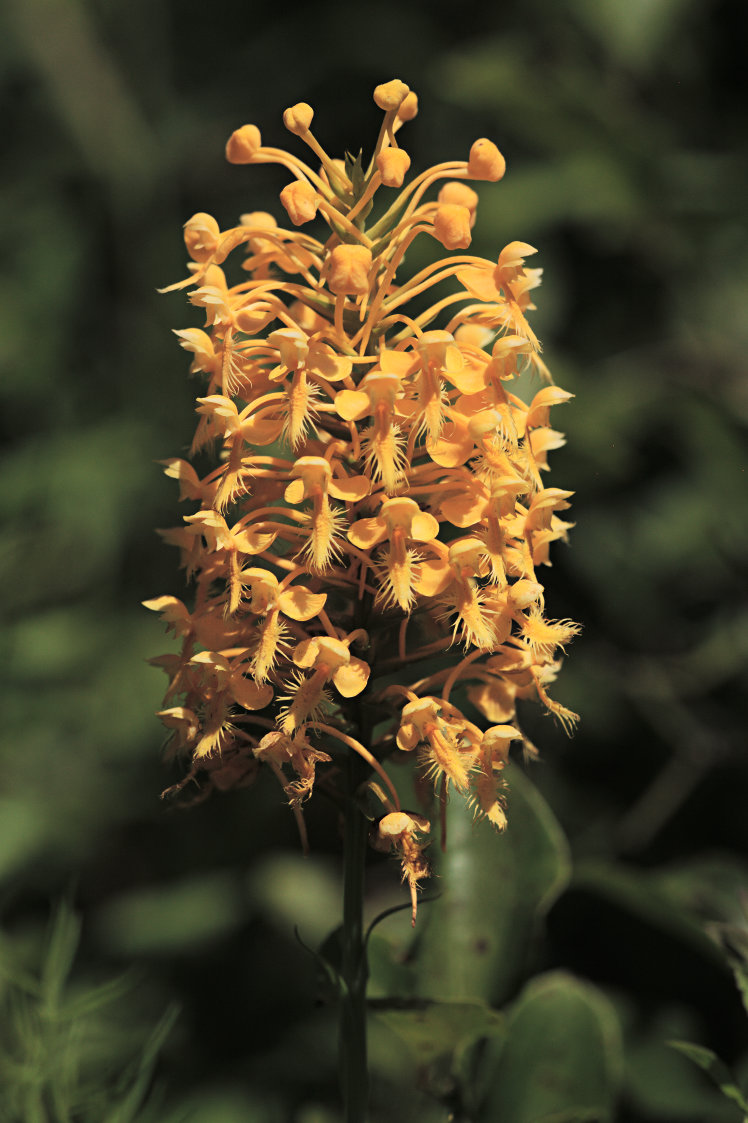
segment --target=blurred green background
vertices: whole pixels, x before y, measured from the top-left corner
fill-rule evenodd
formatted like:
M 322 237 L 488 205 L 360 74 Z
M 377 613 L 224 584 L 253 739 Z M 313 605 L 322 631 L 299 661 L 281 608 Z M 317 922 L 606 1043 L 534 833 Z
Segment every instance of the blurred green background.
M 141 599 L 182 590 L 174 553 L 153 532 L 179 523 L 176 489 L 154 461 L 183 454 L 192 433 L 194 388 L 171 330 L 199 324 L 184 296 L 154 291 L 185 275 L 181 224 L 203 209 L 230 227 L 244 210 L 274 210 L 286 176 L 277 169 L 226 166 L 222 148 L 232 129 L 251 120 L 269 144 L 286 145 L 280 111 L 302 99 L 316 108 L 315 133 L 333 155 L 373 145 L 380 116 L 370 97 L 374 85 L 398 75 L 420 94 L 420 115 L 401 135 L 416 168 L 465 155 L 476 136 L 494 138 L 508 159 L 503 183 L 482 186 L 473 249 L 492 259 L 513 238 L 536 245 L 545 274 L 534 322 L 556 380 L 577 397 L 556 420 L 569 442 L 553 459 L 553 485 L 577 489 L 571 547 L 558 549 L 546 582 L 549 613 L 583 622 L 556 691 L 583 719 L 572 741 L 530 710 L 522 718 L 542 751 L 506 839 L 465 836 L 502 873 L 480 891 L 484 923 L 503 932 L 523 889 L 523 817 L 536 800 L 556 866 L 534 897 L 532 935 L 488 998 L 501 1005 L 568 971 L 623 1032 L 623 1068 L 613 1117 L 626 1123 L 729 1121 L 741 1116 L 666 1040 L 681 1037 L 709 1046 L 746 1077 L 747 1019 L 719 942 L 745 928 L 748 852 L 745 724 L 748 647 L 746 426 L 748 422 L 747 9 L 744 0 L 505 0 L 492 6 L 374 2 L 265 5 L 223 0 L 9 0 L 2 15 L 4 268 L 0 280 L 2 590 L 4 615 L 0 808 L 0 989 L 7 1017 L 0 1041 L 0 1075 L 22 1095 L 0 1108 L 0 1121 L 67 1119 L 60 1105 L 34 1115 L 60 1060 L 57 1033 L 84 1024 L 63 1080 L 81 1099 L 70 1120 L 107 1118 L 102 1104 L 137 1081 L 131 1066 L 151 1040 L 158 1098 L 115 1119 L 321 1123 L 335 1118 L 334 1017 L 305 944 L 316 948 L 338 919 L 338 826 L 326 805 L 308 807 L 312 858 L 301 860 L 293 822 L 272 779 L 180 811 L 157 799 L 180 775 L 160 758 L 163 676 L 144 661 L 169 647 Z M 543 1119 L 531 1106 L 497 1109 L 488 1062 L 478 1048 L 485 1088 L 471 1108 L 453 1051 L 449 1078 L 433 1075 L 443 1053 L 402 1054 L 386 1017 L 374 1037 L 375 1119 Z M 372 994 L 431 992 L 410 977 L 407 917 L 382 922 Z M 403 899 L 394 864 L 371 856 L 371 913 Z M 460 939 L 436 905 L 425 962 L 441 972 Z M 62 1008 L 57 1001 L 77 939 L 70 915 L 58 923 L 52 948 L 42 948 L 51 908 L 68 896 L 83 925 Z M 127 968 L 134 974 L 107 1006 L 74 1002 Z M 166 1010 L 175 1010 L 171 1032 L 148 1038 Z

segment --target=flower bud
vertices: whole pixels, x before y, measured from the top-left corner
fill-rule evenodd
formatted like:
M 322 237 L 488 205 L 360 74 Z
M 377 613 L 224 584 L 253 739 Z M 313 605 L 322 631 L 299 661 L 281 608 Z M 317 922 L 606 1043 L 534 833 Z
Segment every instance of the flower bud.
M 410 92 L 408 86 L 397 78 L 390 81 L 379 85 L 375 88 L 373 96 L 376 104 L 379 108 L 385 111 L 391 111 L 398 110 Z
M 314 112 L 311 106 L 304 102 L 300 102 L 284 111 L 283 116 L 283 122 L 286 128 L 292 133 L 297 135 L 301 135 L 309 130 L 314 116 Z
M 203 262 L 211 258 L 215 252 L 220 235 L 220 231 L 217 221 L 207 213 L 199 212 L 191 217 L 184 227 L 184 238 L 186 247 L 190 256 L 194 261 Z
M 447 250 L 467 249 L 471 243 L 470 222 L 470 213 L 467 207 L 457 204 L 444 203 L 439 206 L 434 217 L 434 232 L 435 236 Z
M 437 198 L 440 204 L 460 205 L 466 207 L 470 213 L 470 227 L 474 227 L 479 198 L 476 192 L 462 181 L 450 181 L 442 186 Z
M 318 204 L 318 196 L 312 185 L 305 180 L 295 180 L 281 191 L 280 200 L 289 215 L 293 224 L 299 226 L 313 219 L 316 215 Z
M 385 186 L 398 188 L 402 186 L 406 174 L 410 166 L 411 161 L 409 156 L 403 149 L 389 147 L 382 150 L 376 158 L 377 167 L 381 175 L 382 182 Z
M 406 122 L 412 120 L 418 114 L 418 98 L 414 91 L 410 91 L 405 98 L 398 109 L 397 116 L 401 121 Z
M 505 160 L 496 145 L 485 137 L 475 141 L 470 150 L 468 165 L 468 174 L 473 178 L 481 180 L 498 181 L 503 177 L 506 167 Z
M 369 289 L 368 273 L 372 265 L 372 254 L 365 246 L 344 244 L 335 247 L 330 254 L 328 284 L 331 291 L 337 295 L 362 295 L 367 293 Z
M 250 164 L 261 147 L 261 135 L 259 130 L 255 125 L 247 124 L 233 132 L 226 145 L 226 158 L 231 164 Z

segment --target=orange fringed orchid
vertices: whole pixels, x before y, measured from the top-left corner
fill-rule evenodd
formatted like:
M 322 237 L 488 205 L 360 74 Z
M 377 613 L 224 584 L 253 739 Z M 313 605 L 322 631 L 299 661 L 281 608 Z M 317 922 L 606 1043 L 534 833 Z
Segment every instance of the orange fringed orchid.
M 565 443 L 550 425 L 550 411 L 572 397 L 552 383 L 527 317 L 542 270 L 525 267 L 535 247 L 513 240 L 490 261 L 469 253 L 479 198 L 466 180 L 496 182 L 504 176 L 505 160 L 492 140 L 477 139 L 466 157 L 439 164 L 406 181 L 411 161 L 399 142 L 400 129 L 417 115 L 417 97 L 399 79 L 377 86 L 373 98 L 385 115 L 371 160 L 330 158 L 311 130 L 314 110 L 303 102 L 283 113 L 285 127 L 312 150 L 317 171 L 291 152 L 265 145 L 256 125 L 244 125 L 228 139 L 226 158 L 236 165 L 280 164 L 291 176 L 279 199 L 290 226 L 265 212 L 250 212 L 227 231 L 210 214 L 195 214 L 184 226 L 189 275 L 169 289 L 187 289 L 206 323 L 176 331 L 181 346 L 193 355 L 190 371 L 203 379 L 192 452 L 213 448 L 217 466 L 202 480 L 186 459 L 161 462 L 195 509 L 163 536 L 178 547 L 195 588 L 193 609 L 169 595 L 147 601 L 182 641 L 182 654 L 156 658 L 170 678 L 162 717 L 174 752 L 189 759 L 189 777 L 219 788 L 246 781 L 264 763 L 274 771 L 290 800 L 306 845 L 301 809 L 322 764 L 329 784 L 342 753 L 356 752 L 371 768 L 370 790 L 382 806 L 371 832 L 372 845 L 398 854 L 416 912 L 416 889 L 428 872 L 423 849 L 431 824 L 425 815 L 403 809 L 382 761 L 401 752 L 438 790 L 443 839 L 450 790 L 500 830 L 506 825 L 502 776 L 512 741 L 524 742 L 516 711 L 517 698 L 535 698 L 569 728 L 577 717 L 548 694 L 565 646 L 579 630 L 572 621 L 547 619 L 538 567 L 549 563 L 551 542 L 566 539 L 569 491 L 544 485 L 549 453 Z M 437 253 L 417 274 L 408 277 L 404 257 L 415 238 L 432 239 Z M 518 375 L 527 368 L 543 382 L 527 403 L 515 392 Z M 489 726 L 482 730 L 449 697 L 463 683 L 471 715 Z

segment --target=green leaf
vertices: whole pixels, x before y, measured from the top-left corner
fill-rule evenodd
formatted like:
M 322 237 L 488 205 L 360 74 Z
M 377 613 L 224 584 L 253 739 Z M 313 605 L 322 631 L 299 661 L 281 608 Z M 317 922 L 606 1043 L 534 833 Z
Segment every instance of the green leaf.
M 627 1101 L 636 1116 L 671 1123 L 675 1118 L 681 1123 L 735 1123 L 735 1109 L 704 1076 L 703 1072 L 682 1053 L 670 1047 L 668 1042 L 674 1038 L 686 1040 L 699 1035 L 702 1020 L 688 1007 L 678 1003 L 665 1005 L 650 1012 L 643 1018 L 636 1012 L 630 1001 L 618 991 L 617 1002 L 622 1023 L 626 1026 L 625 1073 Z
M 425 910 L 423 934 L 417 957 L 417 991 L 421 996 L 449 1000 L 479 1000 L 499 1004 L 509 992 L 525 960 L 528 944 L 539 920 L 569 881 L 570 862 L 566 840 L 545 801 L 519 768 L 509 768 L 508 828 L 500 835 L 486 822 L 476 823 L 460 797 L 452 798 L 448 810 L 448 836 L 446 852 L 439 856 L 436 872 L 442 895 Z
M 106 1116 L 105 1123 L 133 1123 L 146 1098 L 159 1052 L 170 1034 L 178 1017 L 178 1010 L 176 1006 L 171 1006 L 166 1011 L 150 1035 L 133 1072 L 127 1074 L 127 1090 L 122 1100 Z
M 710 930 L 722 948 L 733 973 L 746 1013 L 748 1013 L 748 928 L 744 922 L 740 924 L 714 924 Z
M 48 946 L 42 970 L 41 979 L 42 1003 L 51 1012 L 55 1010 L 59 1002 L 62 990 L 68 978 L 77 949 L 80 936 L 80 921 L 68 901 L 63 900 L 59 905 L 51 923 Z
M 501 1014 L 482 1004 L 470 1003 L 419 1001 L 398 1005 L 389 1000 L 369 1002 L 369 1007 L 376 1019 L 382 1022 L 408 1046 L 418 1064 L 429 1064 L 452 1054 L 459 1048 L 464 1048 L 472 1042 L 483 1037 L 503 1037 L 504 1019 Z
M 608 1123 L 612 1118 L 622 1070 L 622 1054 L 618 1019 L 610 1003 L 597 989 L 562 972 L 555 972 L 536 978 L 526 987 L 513 1007 L 507 1021 L 505 1043 L 501 1049 L 487 1049 L 486 1062 L 491 1068 L 489 1089 L 479 1118 L 486 1121 L 505 1120 L 515 1123 Z
M 743 1111 L 748 1112 L 748 1101 L 737 1085 L 734 1078 L 727 1067 L 716 1054 L 706 1047 L 687 1042 L 674 1040 L 667 1043 L 684 1054 L 706 1072 L 725 1096 L 736 1103 Z

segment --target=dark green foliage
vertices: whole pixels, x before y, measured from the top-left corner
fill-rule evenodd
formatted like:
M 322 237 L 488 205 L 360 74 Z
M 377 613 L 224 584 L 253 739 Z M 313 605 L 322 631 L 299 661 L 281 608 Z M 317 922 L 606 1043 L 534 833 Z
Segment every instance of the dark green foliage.
M 70 981 L 79 939 L 80 922 L 66 902 L 55 912 L 39 967 L 31 970 L 22 963 L 22 942 L 3 936 L 0 948 L 0 1084 L 3 1090 L 0 1115 L 4 1123 L 145 1123 L 159 1119 L 158 1108 L 152 1097 L 146 1105 L 157 1056 L 175 1021 L 176 1011 L 173 1007 L 151 1032 L 135 1036 L 133 1025 L 125 1030 L 116 1021 L 116 1010 L 134 983 L 124 977 L 88 986 Z

